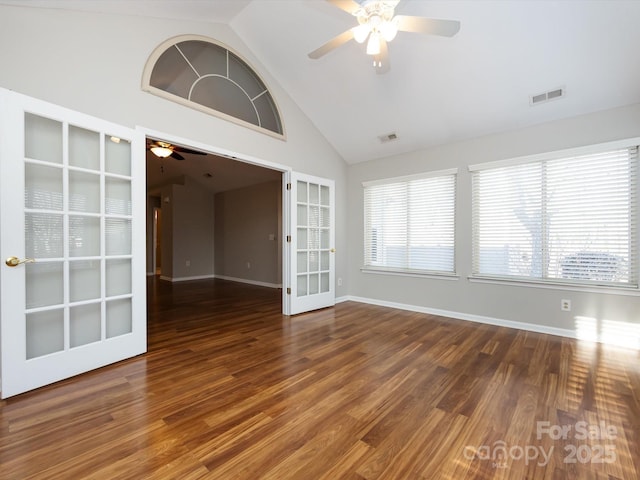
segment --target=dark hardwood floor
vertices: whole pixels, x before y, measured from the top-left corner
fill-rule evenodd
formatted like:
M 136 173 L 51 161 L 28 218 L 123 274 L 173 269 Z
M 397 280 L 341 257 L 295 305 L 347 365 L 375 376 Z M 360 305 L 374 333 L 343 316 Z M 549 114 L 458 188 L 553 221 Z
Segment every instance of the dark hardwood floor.
M 149 353 L 0 403 L 0 478 L 5 479 L 351 479 L 640 479 L 640 353 L 584 342 L 350 302 L 292 318 L 280 315 L 280 291 L 215 280 L 171 284 L 153 279 L 149 284 Z

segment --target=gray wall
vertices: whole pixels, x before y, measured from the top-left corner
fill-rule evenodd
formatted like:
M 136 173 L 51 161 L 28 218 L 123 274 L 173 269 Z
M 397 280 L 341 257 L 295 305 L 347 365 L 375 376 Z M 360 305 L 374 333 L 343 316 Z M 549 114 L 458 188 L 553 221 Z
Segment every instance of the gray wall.
M 265 283 L 274 286 L 280 286 L 282 282 L 281 254 L 282 244 L 281 240 L 282 222 L 281 208 L 282 182 L 274 181 L 235 190 L 219 193 L 215 197 L 215 276 Z
M 153 207 L 160 207 L 162 212 L 161 230 L 157 233 L 161 238 L 161 278 L 172 281 L 190 279 L 196 277 L 214 277 L 214 194 L 190 178 L 183 178 L 180 183 L 168 184 L 148 197 L 147 224 L 147 272 L 152 274 L 153 260 Z
M 0 29 L 0 86 L 130 127 L 140 126 L 209 145 L 244 156 L 248 156 L 290 167 L 295 171 L 332 179 L 336 181 L 336 204 L 346 205 L 346 164 L 282 88 L 227 25 L 187 21 L 73 12 L 62 10 L 0 6 L 2 25 Z M 142 72 L 149 56 L 156 47 L 169 38 L 184 34 L 204 35 L 223 43 L 241 54 L 266 82 L 280 110 L 286 132 L 286 141 L 281 140 L 157 97 L 141 90 Z M 344 208 L 338 208 L 336 216 L 336 277 L 346 278 L 346 232 L 347 216 Z M 346 295 L 345 287 L 337 287 L 337 295 Z
M 551 289 L 470 282 L 472 254 L 471 191 L 471 178 L 468 165 L 640 136 L 640 105 L 636 105 L 554 122 L 533 127 L 456 143 L 381 160 L 358 164 L 349 168 L 348 179 L 349 253 L 349 291 L 351 295 L 375 300 L 448 311 L 473 316 L 527 323 L 573 331 L 576 327 L 576 316 L 594 317 L 602 324 L 603 320 L 629 322 L 640 325 L 640 297 L 603 293 L 596 293 L 557 288 Z M 371 274 L 361 272 L 363 257 L 363 181 L 372 180 L 444 169 L 458 167 L 456 222 L 456 262 L 459 279 L 455 281 L 436 279 Z M 561 299 L 572 299 L 572 312 L 563 312 L 560 308 Z
M 192 180 L 186 178 L 185 185 L 172 185 L 173 194 L 171 201 L 172 245 L 172 258 L 170 259 L 172 267 L 172 279 L 179 279 L 212 276 L 214 269 L 214 195 Z M 163 222 L 167 221 L 163 206 Z M 165 265 L 164 246 L 162 264 Z

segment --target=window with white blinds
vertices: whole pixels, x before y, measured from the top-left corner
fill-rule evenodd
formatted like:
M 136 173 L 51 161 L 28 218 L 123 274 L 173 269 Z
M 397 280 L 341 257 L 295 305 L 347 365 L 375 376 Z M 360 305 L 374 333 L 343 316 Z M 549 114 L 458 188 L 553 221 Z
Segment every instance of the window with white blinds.
M 638 243 L 637 239 L 638 207 L 638 146 L 623 147 L 617 144 L 596 147 L 591 152 L 533 161 L 471 167 L 473 182 L 473 274 L 477 276 L 530 279 L 558 283 L 638 287 Z
M 454 240 L 455 234 L 455 198 L 457 170 L 452 169 L 423 175 L 363 183 L 364 189 L 364 217 L 365 221 L 364 244 L 364 269 L 370 269 L 416 273 L 453 274 L 455 270 Z

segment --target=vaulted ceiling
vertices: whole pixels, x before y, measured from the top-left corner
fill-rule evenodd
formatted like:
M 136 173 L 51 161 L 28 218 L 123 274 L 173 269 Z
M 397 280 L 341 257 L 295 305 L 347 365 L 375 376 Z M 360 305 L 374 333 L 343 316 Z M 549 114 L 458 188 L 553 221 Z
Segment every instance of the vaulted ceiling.
M 311 60 L 307 54 L 340 33 L 356 25 L 355 18 L 324 0 L 133 0 L 126 1 L 74 0 L 20 0 L 1 3 L 228 23 L 270 73 L 278 81 L 348 163 L 355 163 L 446 143 L 640 102 L 640 64 L 637 51 L 640 40 L 640 1 L 560 1 L 524 0 L 500 1 L 466 0 L 454 1 L 400 0 L 396 14 L 460 20 L 461 31 L 451 38 L 401 32 L 389 45 L 391 71 L 377 76 L 363 46 L 352 41 L 317 60 Z M 531 106 L 530 96 L 563 87 L 565 97 Z M 395 133 L 398 139 L 383 144 L 378 136 Z

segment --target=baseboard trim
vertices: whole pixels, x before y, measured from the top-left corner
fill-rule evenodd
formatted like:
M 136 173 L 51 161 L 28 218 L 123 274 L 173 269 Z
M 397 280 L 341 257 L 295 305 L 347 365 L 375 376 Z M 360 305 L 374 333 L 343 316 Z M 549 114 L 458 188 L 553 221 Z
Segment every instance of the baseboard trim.
M 353 298 L 347 295 L 345 296 L 337 297 L 335 298 L 335 302 L 336 304 L 341 303 L 352 300 Z M 354 300 L 352 301 L 356 301 L 358 300 Z M 362 301 L 361 303 L 363 303 Z
M 348 296 L 348 300 L 356 302 L 399 309 L 409 311 L 434 315 L 479 323 L 516 329 L 577 339 L 578 337 L 575 331 L 571 330 L 552 327 L 489 317 L 452 311 L 399 303 L 355 296 Z
M 214 275 L 213 278 L 215 278 L 229 281 L 247 284 L 266 287 L 271 288 L 278 289 L 282 288 L 282 284 L 278 284 L 272 283 L 240 278 L 220 275 Z
M 173 282 L 179 282 L 197 280 L 210 279 L 215 278 L 214 275 L 203 275 L 199 276 L 181 277 L 172 277 L 162 276 L 161 274 L 160 279 L 163 280 Z
M 253 280 L 234 277 L 225 276 L 221 275 L 210 274 L 208 275 L 195 276 L 183 277 L 172 277 L 160 275 L 162 276 L 158 277 L 162 280 L 172 282 L 178 282 L 198 280 L 209 279 L 215 279 L 213 278 L 229 281 L 271 288 L 278 289 L 282 288 L 282 284 L 277 284 Z

